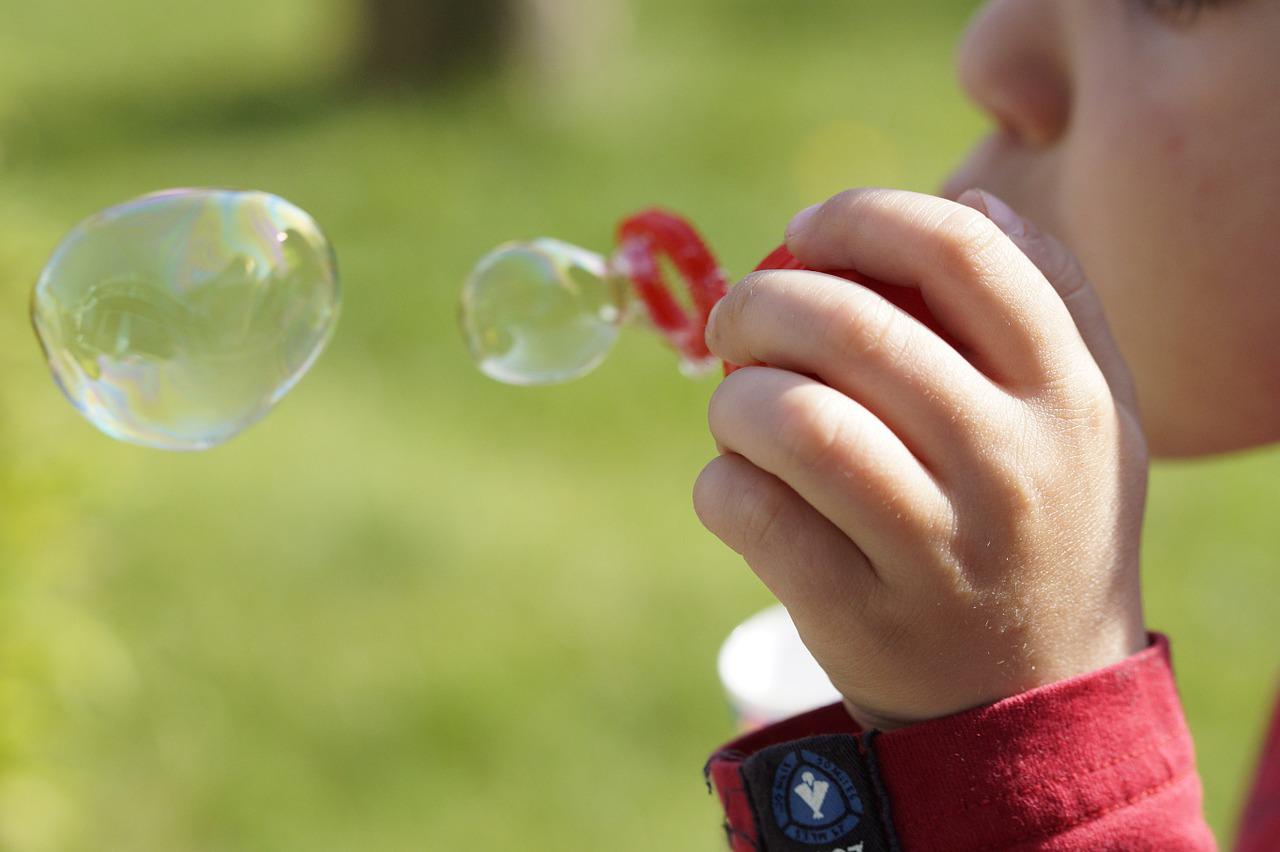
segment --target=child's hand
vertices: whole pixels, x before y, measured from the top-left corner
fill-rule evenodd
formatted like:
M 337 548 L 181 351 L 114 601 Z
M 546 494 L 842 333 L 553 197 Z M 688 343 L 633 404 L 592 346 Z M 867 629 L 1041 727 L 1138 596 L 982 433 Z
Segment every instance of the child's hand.
M 790 612 L 804 640 L 863 726 L 887 728 L 953 713 L 1118 661 L 1146 645 L 1139 586 L 1139 544 L 1149 465 L 1131 378 L 1106 325 L 1099 299 L 1068 251 L 987 193 L 967 192 L 959 203 L 907 192 L 856 189 L 796 216 L 787 232 L 790 251 L 809 268 L 853 269 L 889 284 L 917 287 L 958 350 L 875 292 L 841 278 L 804 271 L 758 272 L 734 287 L 713 313 L 706 336 L 712 352 L 734 364 L 769 364 L 739 370 L 725 379 L 710 402 L 710 427 L 723 452 L 699 476 L 693 499 L 702 522 L 744 558 Z

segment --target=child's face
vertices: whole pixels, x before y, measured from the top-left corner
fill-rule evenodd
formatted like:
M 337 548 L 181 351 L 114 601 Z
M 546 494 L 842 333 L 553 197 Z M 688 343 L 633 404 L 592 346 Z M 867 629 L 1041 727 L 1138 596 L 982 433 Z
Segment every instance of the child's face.
M 974 20 L 958 52 L 958 75 L 973 99 L 992 116 L 998 130 L 978 146 L 944 191 L 953 197 L 970 185 L 990 189 L 1073 248 L 1103 299 L 1111 327 L 1134 374 L 1150 449 L 1154 455 L 1191 455 L 1236 449 L 1280 440 L 1280 109 L 1280 5 L 1276 0 L 1216 0 L 1192 16 L 1193 0 L 989 0 Z

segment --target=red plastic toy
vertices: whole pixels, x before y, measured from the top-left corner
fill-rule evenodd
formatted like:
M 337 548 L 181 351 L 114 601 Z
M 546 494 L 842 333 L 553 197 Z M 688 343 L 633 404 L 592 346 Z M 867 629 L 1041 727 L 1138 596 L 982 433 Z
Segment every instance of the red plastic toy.
M 728 291 L 727 278 L 702 238 L 688 221 L 674 214 L 657 209 L 650 209 L 624 219 L 618 227 L 619 256 L 623 259 L 625 271 L 645 304 L 654 325 L 683 357 L 698 362 L 711 357 L 704 340 L 707 321 L 712 308 Z M 944 339 L 954 344 L 928 308 L 919 290 L 913 287 L 888 285 L 847 269 L 829 272 L 873 290 L 920 321 Z M 690 312 L 681 307 L 662 277 L 659 255 L 664 253 L 683 277 L 695 309 Z M 755 269 L 806 269 L 783 244 L 773 251 Z M 725 362 L 724 367 L 726 376 L 739 367 Z

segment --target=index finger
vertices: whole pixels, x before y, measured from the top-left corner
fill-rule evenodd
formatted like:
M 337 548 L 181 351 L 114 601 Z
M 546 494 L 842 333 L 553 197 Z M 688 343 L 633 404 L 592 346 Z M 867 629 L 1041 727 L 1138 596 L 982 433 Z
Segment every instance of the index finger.
M 848 190 L 796 216 L 787 234 L 788 249 L 803 263 L 815 269 L 851 268 L 890 284 L 917 288 L 934 316 L 959 343 L 970 349 L 975 365 L 1000 385 L 1013 389 L 1053 384 L 1074 368 L 1069 347 L 1079 338 L 1069 312 L 1041 272 L 989 218 L 968 206 L 920 193 L 879 189 Z

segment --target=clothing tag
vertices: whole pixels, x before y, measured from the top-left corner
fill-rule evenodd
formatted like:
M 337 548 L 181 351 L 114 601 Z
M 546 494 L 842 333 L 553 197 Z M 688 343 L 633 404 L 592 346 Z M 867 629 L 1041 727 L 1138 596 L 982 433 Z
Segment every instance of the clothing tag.
M 760 750 L 743 762 L 741 772 L 758 828 L 762 852 L 892 852 L 877 809 L 879 798 L 856 738 L 848 735 L 829 735 L 796 740 Z

